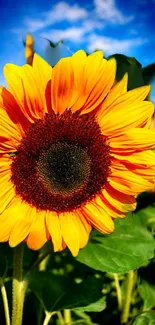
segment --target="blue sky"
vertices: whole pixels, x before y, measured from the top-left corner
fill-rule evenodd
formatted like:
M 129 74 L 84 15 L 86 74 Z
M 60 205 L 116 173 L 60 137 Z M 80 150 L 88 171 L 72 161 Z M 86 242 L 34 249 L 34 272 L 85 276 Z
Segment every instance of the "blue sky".
M 145 66 L 155 61 L 155 51 L 154 47 L 155 39 L 154 33 L 155 27 L 155 21 L 154 17 L 155 9 L 155 0 L 96 0 L 58 1 L 36 0 L 37 1 L 18 0 L 14 1 L 10 0 L 1 0 L 0 41 L 1 39 L 0 64 L 0 84 L 6 85 L 2 74 L 4 63 L 10 62 L 21 65 L 25 62 L 24 55 L 24 50 L 22 41 L 28 31 L 35 37 L 35 50 L 44 57 L 49 53 L 47 48 L 48 44 L 46 38 L 57 43 L 60 39 L 64 39 L 64 45 L 60 44 L 58 48 L 51 53 L 53 64 L 61 56 L 68 55 L 81 48 L 88 52 L 92 52 L 96 49 L 102 49 L 106 55 L 117 53 L 121 53 L 135 57 Z M 155 101 L 155 92 L 153 89 L 152 98 Z

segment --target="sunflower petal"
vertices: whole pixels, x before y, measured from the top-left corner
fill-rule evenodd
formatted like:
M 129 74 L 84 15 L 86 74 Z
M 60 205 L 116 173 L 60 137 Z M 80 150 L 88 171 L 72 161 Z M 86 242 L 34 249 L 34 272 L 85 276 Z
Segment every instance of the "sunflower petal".
M 109 202 L 111 206 L 124 213 L 131 212 L 129 211 L 135 210 L 136 206 L 136 202 L 135 197 L 131 195 L 127 195 L 118 191 L 109 184 L 107 183 L 105 187 L 102 192 L 103 197 Z
M 9 238 L 9 244 L 11 247 L 15 247 L 16 246 L 23 241 L 24 241 L 29 234 L 33 223 L 35 221 L 36 215 L 36 209 L 31 207 L 29 204 L 26 204 L 21 201 L 17 200 L 17 204 L 12 207 L 10 206 L 8 210 L 11 215 L 12 215 L 12 219 L 14 219 L 16 215 L 20 215 L 20 217 L 18 221 L 15 224 L 11 231 Z
M 54 247 L 54 250 L 55 252 L 61 250 L 62 244 L 62 237 L 60 225 L 59 218 L 56 212 L 47 211 L 46 214 L 46 225 L 51 237 L 52 242 Z
M 52 82 L 52 89 L 51 93 L 52 97 L 52 107 L 55 112 L 58 113 L 62 114 L 65 110 L 70 108 L 76 100 L 77 98 L 77 91 L 75 86 L 73 69 L 72 68 L 70 58 L 62 58 L 56 65 L 53 69 Z
M 133 152 L 137 150 L 148 150 L 153 148 L 154 146 L 155 148 L 155 133 L 153 130 L 149 130 L 141 128 L 133 128 L 135 129 L 131 129 L 115 137 L 111 137 L 110 142 L 110 146 L 112 150 L 113 153 L 117 153 L 117 154 L 126 152 Z
M 46 227 L 45 222 L 45 218 L 46 212 L 42 211 L 37 211 L 36 209 L 36 217 L 33 223 L 32 224 L 29 235 L 28 236 L 26 241 L 29 248 L 35 250 L 37 250 L 41 248 L 46 242 L 48 240 Z
M 132 103 L 124 102 L 124 106 L 120 100 L 120 103 L 115 104 L 115 102 L 110 106 L 108 110 L 103 111 L 103 115 L 102 112 L 102 108 L 100 109 L 101 113 L 99 112 L 100 115 L 97 118 L 103 134 L 107 136 L 112 136 L 116 133 L 124 132 L 131 129 L 132 128 L 140 127 L 147 123 L 150 116 L 151 117 L 152 116 L 154 109 L 153 103 L 152 103 L 148 101 L 140 102 L 141 101 Z
M 42 118 L 46 112 L 45 107 L 45 102 L 42 95 L 41 90 L 35 78 L 35 76 L 33 68 L 27 64 L 21 67 L 11 64 L 7 64 L 4 68 L 4 74 L 8 84 L 9 88 L 15 99 L 20 107 L 21 110 L 28 120 L 32 123 L 36 120 L 34 119 Z
M 135 173 L 131 171 L 126 169 L 126 171 L 124 166 L 122 166 L 122 170 L 116 166 L 115 167 L 111 167 L 111 172 L 112 172 L 108 179 L 109 183 L 112 187 L 118 191 L 128 195 L 136 195 L 142 192 L 152 190 L 153 188 L 152 184 L 148 180 L 143 178 Z
M 79 227 L 77 223 L 78 223 L 76 215 L 70 212 L 66 212 L 68 213 L 62 213 L 59 215 L 60 225 L 62 233 L 63 238 L 66 244 L 70 250 L 72 252 L 73 256 L 77 256 L 80 246 L 80 240 Z
M 114 224 L 111 217 L 109 215 L 105 210 L 103 204 L 102 205 L 102 201 L 98 196 L 95 201 L 87 204 L 82 208 L 84 215 L 89 221 L 92 225 L 92 226 L 103 233 L 108 233 L 106 234 L 113 232 L 114 228 Z

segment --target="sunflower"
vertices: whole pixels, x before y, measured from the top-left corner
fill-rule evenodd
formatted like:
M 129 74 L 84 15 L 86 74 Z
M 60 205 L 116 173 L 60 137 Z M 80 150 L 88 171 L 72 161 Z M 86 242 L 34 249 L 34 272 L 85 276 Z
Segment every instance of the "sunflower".
M 92 226 L 106 235 L 114 231 L 114 218 L 124 216 L 136 207 L 136 195 L 146 190 L 152 190 L 155 171 L 154 154 L 151 150 L 155 142 L 155 132 L 148 129 L 153 110 L 153 103 L 144 100 L 149 92 L 150 86 L 145 86 L 127 92 L 127 73 L 120 82 L 115 83 L 116 63 L 114 59 L 107 60 L 103 58 L 103 54 L 100 50 L 88 56 L 81 50 L 70 57 L 61 59 L 53 68 L 38 55 L 34 54 L 33 65 L 25 65 L 21 67 L 8 63 L 4 68 L 4 74 L 8 85 L 8 89 L 1 87 L 0 104 L 0 135 L 1 139 L 0 150 L 0 238 L 1 242 L 9 241 L 9 246 L 14 247 L 24 240 L 30 248 L 36 250 L 41 248 L 47 240 L 52 240 L 54 251 L 60 251 L 67 246 L 75 257 L 80 249 L 87 244 Z

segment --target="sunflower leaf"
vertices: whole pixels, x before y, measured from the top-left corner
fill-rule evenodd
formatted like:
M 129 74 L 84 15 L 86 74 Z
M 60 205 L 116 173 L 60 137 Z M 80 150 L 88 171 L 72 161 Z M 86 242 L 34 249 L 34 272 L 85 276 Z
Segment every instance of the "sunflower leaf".
M 52 312 L 53 311 L 57 311 L 63 309 L 77 309 L 80 311 L 102 311 L 105 307 L 105 298 L 103 297 L 102 290 L 103 280 L 90 276 L 86 279 L 80 283 L 76 283 L 72 278 L 64 276 L 59 276 L 53 275 L 51 272 L 45 271 L 40 272 L 38 271 L 32 273 L 29 280 L 29 286 L 31 290 L 38 298 L 42 304 L 45 310 Z
M 142 67 L 140 63 L 135 58 L 126 56 L 122 54 L 115 54 L 107 58 L 109 59 L 113 57 L 116 59 L 117 63 L 117 67 L 116 78 L 118 81 L 122 79 L 122 78 L 127 71 L 128 75 L 128 89 L 130 90 L 144 85 L 144 83 L 142 71 Z
M 139 267 L 145 262 L 152 258 L 154 253 L 154 240 L 152 235 L 147 228 L 141 221 L 139 215 L 135 214 L 129 213 L 125 219 L 117 219 L 115 222 L 115 231 L 110 235 L 103 235 L 96 231 L 93 231 L 89 242 L 86 247 L 82 249 L 77 257 L 78 261 L 85 264 L 93 269 L 105 272 L 119 273 L 124 272 L 135 269 Z
M 150 312 L 152 311 L 148 312 L 146 312 L 137 317 L 133 324 L 134 325 L 154 325 L 155 323 L 155 311 Z
M 143 280 L 141 284 L 138 285 L 138 290 L 142 299 L 143 299 L 144 303 L 143 310 L 150 309 L 154 307 L 155 305 L 155 286 L 154 286 Z
M 147 66 L 142 69 L 142 73 L 145 84 L 150 84 L 155 76 L 155 63 L 153 63 Z

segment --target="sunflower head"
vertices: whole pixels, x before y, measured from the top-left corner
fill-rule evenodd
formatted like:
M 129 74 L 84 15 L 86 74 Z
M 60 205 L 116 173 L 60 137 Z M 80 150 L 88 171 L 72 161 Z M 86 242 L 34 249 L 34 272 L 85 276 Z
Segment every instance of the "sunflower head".
M 154 155 L 151 150 L 155 140 L 155 135 L 148 127 L 153 110 L 152 102 L 144 101 L 149 91 L 148 85 L 131 91 L 127 91 L 127 74 L 120 82 L 115 83 L 116 63 L 114 59 L 104 60 L 101 50 L 88 56 L 83 51 L 79 51 L 72 56 L 60 60 L 54 68 L 34 53 L 32 66 L 26 64 L 22 68 L 8 63 L 4 69 L 5 76 L 8 83 L 8 90 L 1 86 L 1 111 L 0 134 L 1 138 L 0 153 L 1 188 L 5 189 L 1 192 L 1 220 L 0 241 L 9 241 L 10 246 L 15 246 L 24 240 L 31 249 L 39 249 L 47 240 L 51 239 L 56 252 L 68 246 L 73 255 L 77 255 L 79 249 L 85 246 L 88 241 L 90 232 L 93 227 L 104 233 L 111 233 L 114 229 L 113 220 L 118 217 L 124 217 L 128 211 L 135 209 L 136 203 L 135 198 L 138 193 L 147 190 L 151 190 L 153 186 L 154 164 Z

